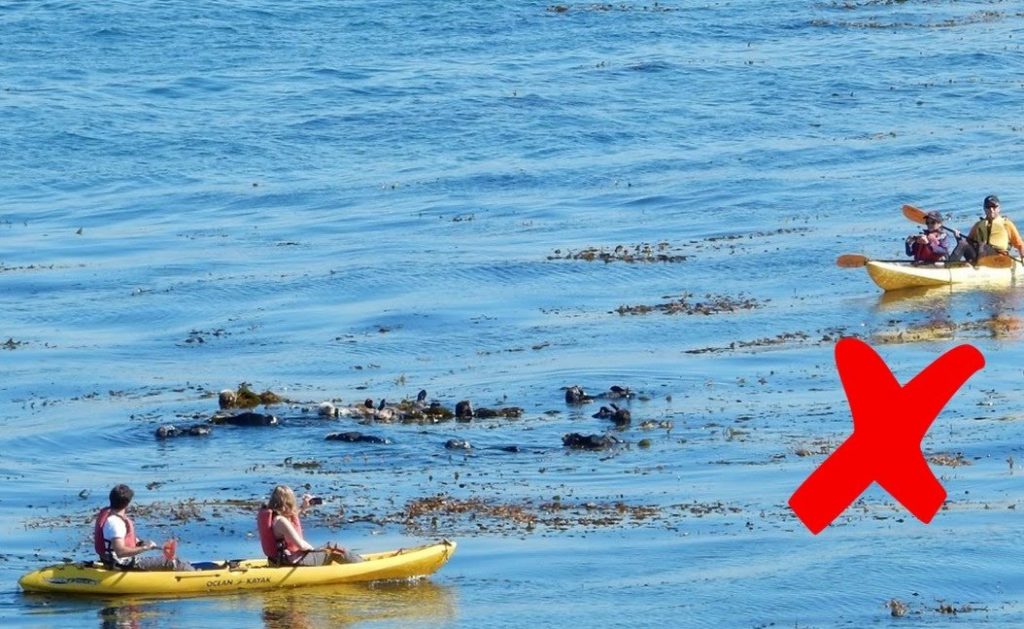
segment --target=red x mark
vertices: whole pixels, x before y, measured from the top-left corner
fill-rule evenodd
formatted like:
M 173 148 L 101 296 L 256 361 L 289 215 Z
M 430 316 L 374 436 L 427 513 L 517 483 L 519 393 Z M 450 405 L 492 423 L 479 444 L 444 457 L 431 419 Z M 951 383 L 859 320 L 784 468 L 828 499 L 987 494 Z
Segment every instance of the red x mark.
M 867 344 L 855 339 L 847 338 L 839 341 L 835 348 L 836 362 L 853 417 L 854 433 L 830 455 L 805 481 L 790 498 L 789 505 L 814 535 L 824 529 L 875 481 L 922 522 L 929 523 L 946 498 L 945 490 L 931 472 L 920 448 L 921 440 L 941 409 L 969 377 L 985 365 L 984 357 L 975 347 L 962 345 L 948 351 L 902 388 L 881 357 Z

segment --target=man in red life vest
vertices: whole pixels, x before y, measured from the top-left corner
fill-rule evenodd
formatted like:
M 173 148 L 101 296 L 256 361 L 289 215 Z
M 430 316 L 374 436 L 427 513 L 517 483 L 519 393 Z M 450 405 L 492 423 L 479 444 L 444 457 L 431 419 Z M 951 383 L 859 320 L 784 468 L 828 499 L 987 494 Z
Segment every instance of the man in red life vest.
M 159 548 L 155 542 L 139 540 L 136 536 L 134 523 L 126 514 L 126 510 L 134 495 L 133 489 L 121 483 L 109 492 L 109 507 L 99 510 L 94 527 L 94 547 L 101 560 L 107 567 L 128 570 L 182 570 L 189 571 L 194 569 L 190 564 L 172 557 L 141 557 L 140 554 Z

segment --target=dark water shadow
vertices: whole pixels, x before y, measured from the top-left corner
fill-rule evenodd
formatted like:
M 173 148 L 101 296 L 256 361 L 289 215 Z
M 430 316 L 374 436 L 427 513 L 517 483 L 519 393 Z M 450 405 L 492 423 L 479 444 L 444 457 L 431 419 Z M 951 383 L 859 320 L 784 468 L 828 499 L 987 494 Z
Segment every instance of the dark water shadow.
M 424 580 L 377 584 L 356 584 L 269 591 L 251 599 L 262 599 L 262 622 L 266 629 L 300 629 L 330 626 L 344 626 L 370 621 L 385 621 L 399 625 L 412 622 L 441 625 L 451 622 L 455 618 L 456 600 L 452 589 Z
M 876 312 L 884 312 L 898 310 L 910 310 L 926 308 L 933 308 L 939 305 L 948 305 L 950 298 L 954 293 L 953 286 L 943 286 L 939 287 L 922 287 L 883 292 L 878 298 L 875 307 Z
M 158 613 L 147 609 L 144 604 L 126 604 L 124 605 L 114 605 L 100 609 L 98 613 L 100 629 L 136 629 L 148 625 L 147 619 L 151 619 L 159 615 Z
M 875 306 L 875 312 L 947 310 L 952 306 L 954 301 L 970 300 L 972 304 L 995 316 L 1018 311 L 1024 301 L 1024 295 L 1020 287 L 1001 284 L 997 286 L 981 286 L 959 287 L 954 285 L 912 288 L 884 292 L 879 296 Z
M 123 599 L 103 601 L 103 608 L 98 612 L 100 629 L 133 629 L 150 625 L 156 617 L 172 617 L 185 620 L 193 614 L 198 614 L 198 620 L 206 616 L 231 626 L 258 626 L 259 621 L 267 629 L 312 629 L 316 627 L 343 627 L 369 622 L 439 626 L 452 622 L 456 613 L 456 596 L 450 588 L 423 579 L 411 581 L 303 587 L 197 599 Z
M 316 586 L 204 597 L 123 597 L 112 599 L 81 596 L 54 596 L 46 594 L 24 594 L 25 603 L 29 610 L 29 625 L 53 622 L 58 616 L 66 626 L 87 626 L 89 617 L 97 618 L 100 629 L 133 629 L 160 624 L 171 618 L 185 626 L 207 626 L 210 617 L 233 626 L 262 626 L 268 629 L 297 629 L 344 626 L 368 622 L 385 622 L 399 625 L 416 623 L 440 626 L 452 622 L 456 618 L 457 600 L 453 590 L 424 579 L 415 579 L 410 581 Z

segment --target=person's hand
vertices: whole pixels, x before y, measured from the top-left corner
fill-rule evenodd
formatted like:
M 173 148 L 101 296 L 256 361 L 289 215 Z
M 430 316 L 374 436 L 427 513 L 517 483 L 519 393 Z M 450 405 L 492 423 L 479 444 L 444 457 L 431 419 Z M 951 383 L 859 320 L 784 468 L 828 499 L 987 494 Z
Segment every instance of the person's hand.
M 302 496 L 302 509 L 308 509 L 311 505 L 313 496 L 307 493 Z
M 150 540 L 146 545 L 146 550 L 151 550 L 156 549 L 160 546 L 154 541 Z

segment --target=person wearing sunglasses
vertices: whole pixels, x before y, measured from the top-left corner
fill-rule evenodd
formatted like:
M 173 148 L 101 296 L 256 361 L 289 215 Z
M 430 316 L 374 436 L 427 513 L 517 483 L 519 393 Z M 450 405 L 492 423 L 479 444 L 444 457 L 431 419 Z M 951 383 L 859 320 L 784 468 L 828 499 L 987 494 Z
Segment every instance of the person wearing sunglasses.
M 977 256 L 1008 254 L 1011 247 L 1016 248 L 1019 254 L 1024 255 L 1024 243 L 1014 223 L 1007 217 L 1001 215 L 1001 205 L 999 199 L 994 195 L 990 195 L 985 198 L 983 203 L 984 215 L 971 229 L 968 238 L 977 244 Z

